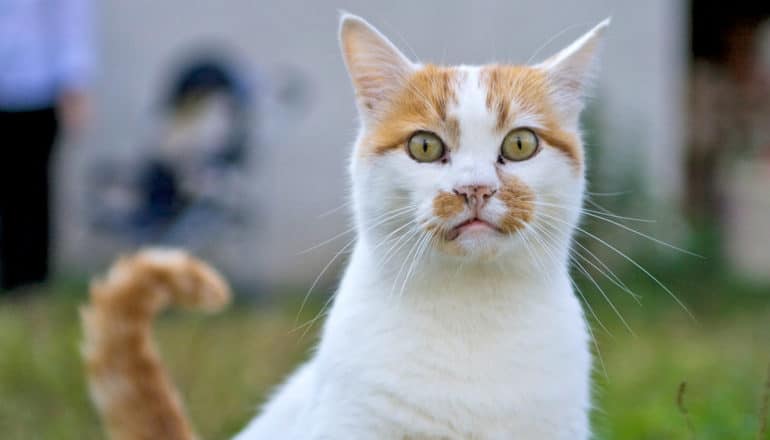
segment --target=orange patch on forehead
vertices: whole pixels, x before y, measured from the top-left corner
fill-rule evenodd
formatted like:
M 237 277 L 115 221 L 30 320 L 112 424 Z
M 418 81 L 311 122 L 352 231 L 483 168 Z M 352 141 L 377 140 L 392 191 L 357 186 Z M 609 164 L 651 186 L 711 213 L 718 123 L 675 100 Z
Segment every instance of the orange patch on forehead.
M 455 68 L 427 65 L 413 73 L 408 79 L 405 86 L 395 97 L 381 119 L 376 122 L 362 143 L 360 154 L 382 154 L 404 145 L 411 134 L 419 130 L 435 132 L 448 145 L 457 144 L 460 132 L 459 122 L 447 115 L 447 107 L 457 99 L 455 93 L 460 74 Z
M 545 142 L 561 151 L 568 156 L 578 169 L 582 168 L 583 160 L 583 154 L 582 145 L 578 136 L 562 129 L 563 124 L 560 120 L 550 95 L 550 85 L 544 71 L 526 66 L 500 66 L 496 65 L 483 68 L 480 77 L 480 81 L 487 89 L 486 105 L 489 111 L 496 114 L 496 128 L 503 133 L 517 127 L 511 125 L 515 119 L 517 108 L 512 108 L 512 103 L 517 103 L 529 113 L 536 115 L 542 122 L 542 127 L 538 128 L 532 127 Z
M 434 198 L 433 205 L 433 214 L 437 217 L 446 220 L 448 220 L 460 214 L 464 209 L 465 204 L 461 196 L 451 193 L 442 191 Z
M 514 232 L 524 227 L 524 225 L 532 220 L 534 216 L 534 208 L 535 194 L 526 184 L 519 179 L 515 177 L 507 175 L 500 175 L 502 185 L 496 196 L 506 205 L 507 209 L 506 213 L 500 222 L 500 228 L 503 232 L 510 233 Z

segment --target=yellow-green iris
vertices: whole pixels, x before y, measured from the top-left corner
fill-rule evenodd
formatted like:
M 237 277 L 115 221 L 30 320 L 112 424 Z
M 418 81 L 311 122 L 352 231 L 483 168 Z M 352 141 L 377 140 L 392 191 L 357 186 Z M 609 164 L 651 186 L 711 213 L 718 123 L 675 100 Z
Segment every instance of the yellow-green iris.
M 408 150 L 411 157 L 418 162 L 434 162 L 442 158 L 445 152 L 445 147 L 443 141 L 435 134 L 428 132 L 417 132 L 408 140 Z
M 531 130 L 527 128 L 519 128 L 511 131 L 504 139 L 501 148 L 501 156 L 505 159 L 512 161 L 522 161 L 531 158 L 537 152 L 539 144 L 539 140 L 536 134 Z

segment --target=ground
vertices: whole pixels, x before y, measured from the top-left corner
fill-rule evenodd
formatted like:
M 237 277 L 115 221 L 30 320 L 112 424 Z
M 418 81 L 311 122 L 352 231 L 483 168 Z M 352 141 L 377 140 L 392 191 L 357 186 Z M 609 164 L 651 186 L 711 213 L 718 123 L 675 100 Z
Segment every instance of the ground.
M 610 292 L 634 333 L 626 329 L 589 283 L 582 286 L 607 330 L 594 323 L 598 348 L 596 378 L 594 424 L 598 439 L 757 439 L 760 421 L 759 413 L 770 356 L 770 293 L 765 289 L 699 276 L 668 283 L 692 309 L 693 320 L 655 285 L 637 278 L 634 290 L 644 295 L 641 307 L 617 291 Z M 164 356 L 187 401 L 192 418 L 203 439 L 221 439 L 235 433 L 251 416 L 273 386 L 304 358 L 314 342 L 316 328 L 304 335 L 295 320 L 299 306 L 295 296 L 288 294 L 281 300 L 257 305 L 240 303 L 216 317 L 174 313 L 163 317 L 158 324 L 157 334 Z M 85 299 L 83 284 L 59 282 L 46 289 L 12 300 L 0 298 L 0 432 L 4 439 L 103 439 L 98 420 L 86 395 L 78 353 L 79 329 L 76 306 Z M 299 316 L 299 324 L 311 318 L 323 302 L 319 297 Z M 680 397 L 696 435 L 688 427 L 688 421 L 677 401 Z M 679 396 L 681 382 L 688 382 L 684 394 Z

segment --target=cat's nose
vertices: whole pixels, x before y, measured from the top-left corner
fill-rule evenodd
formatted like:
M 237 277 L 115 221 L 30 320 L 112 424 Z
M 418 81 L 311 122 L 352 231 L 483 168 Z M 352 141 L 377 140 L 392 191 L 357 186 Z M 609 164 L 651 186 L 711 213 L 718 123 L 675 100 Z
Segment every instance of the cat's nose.
M 486 185 L 466 185 L 457 187 L 454 190 L 455 194 L 462 196 L 468 206 L 472 209 L 478 210 L 486 204 L 487 200 L 493 196 L 496 192 L 496 189 Z

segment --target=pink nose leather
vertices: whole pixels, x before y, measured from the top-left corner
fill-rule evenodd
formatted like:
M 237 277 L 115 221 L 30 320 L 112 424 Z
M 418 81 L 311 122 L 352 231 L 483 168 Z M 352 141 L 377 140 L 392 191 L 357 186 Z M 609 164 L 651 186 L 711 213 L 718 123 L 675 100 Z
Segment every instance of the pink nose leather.
M 455 194 L 463 196 L 466 203 L 471 209 L 477 210 L 484 206 L 488 199 L 495 194 L 496 190 L 486 185 L 468 185 L 466 186 L 461 186 L 454 189 Z

